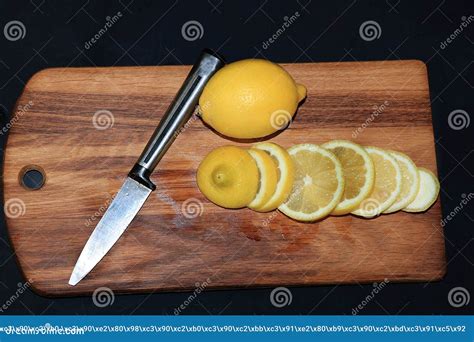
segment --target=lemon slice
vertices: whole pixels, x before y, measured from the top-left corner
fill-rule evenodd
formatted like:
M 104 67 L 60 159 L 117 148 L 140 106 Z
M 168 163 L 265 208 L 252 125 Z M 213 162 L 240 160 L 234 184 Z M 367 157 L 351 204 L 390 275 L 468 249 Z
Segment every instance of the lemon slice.
M 393 204 L 397 198 L 401 190 L 402 175 L 400 167 L 395 158 L 390 155 L 387 151 L 374 147 L 365 147 L 374 164 L 375 170 L 375 179 L 374 186 L 369 196 L 361 202 L 358 209 L 352 212 L 352 214 L 368 218 L 371 218 L 379 215 Z
M 246 207 L 256 196 L 259 183 L 259 173 L 256 162 L 246 150 L 233 146 L 223 146 L 215 149 L 207 155 L 199 165 L 197 173 L 197 183 L 200 190 L 208 199 L 216 204 L 225 208 L 239 208 Z
M 344 193 L 339 203 L 330 215 L 342 215 L 347 214 L 358 208 L 360 204 L 370 193 L 374 184 L 375 176 L 374 165 L 369 155 L 363 147 L 350 141 L 342 140 L 334 140 L 320 145 L 324 148 L 333 152 L 341 163 L 343 170 L 345 181 Z
M 339 202 L 344 192 L 344 178 L 341 164 L 335 155 L 331 152 L 323 148 L 313 144 L 302 144 L 291 147 L 288 151 L 294 162 L 295 168 L 295 179 L 292 191 L 286 202 L 280 205 L 278 209 L 286 215 L 294 219 L 301 221 L 314 221 L 329 215 Z
M 270 211 L 279 207 L 287 198 L 290 193 L 293 186 L 294 176 L 294 167 L 292 159 L 286 150 L 277 144 L 268 142 L 262 142 L 264 143 L 259 143 L 253 146 L 253 148 L 264 151 L 270 155 L 277 165 L 278 179 L 275 191 L 268 201 L 259 208 L 259 211 L 264 212 Z
M 418 170 L 420 179 L 419 188 L 418 192 L 414 200 L 407 206 L 403 210 L 407 212 L 421 212 L 425 211 L 431 207 L 431 206 L 436 200 L 438 196 L 440 188 L 439 182 L 437 178 L 431 171 L 421 167 L 419 167 Z
M 278 179 L 278 175 L 277 166 L 275 162 L 269 154 L 261 150 L 255 149 L 249 149 L 248 151 L 255 161 L 260 175 L 259 187 L 256 195 L 252 202 L 247 206 L 256 211 L 260 211 L 263 206 L 268 202 L 275 192 L 277 185 Z
M 399 165 L 401 169 L 402 175 L 402 179 L 401 190 L 394 203 L 387 209 L 382 213 L 392 213 L 400 210 L 404 208 L 414 200 L 418 192 L 419 186 L 419 175 L 418 170 L 416 166 L 412 160 L 406 155 L 400 152 L 392 151 L 388 152 L 395 158 Z

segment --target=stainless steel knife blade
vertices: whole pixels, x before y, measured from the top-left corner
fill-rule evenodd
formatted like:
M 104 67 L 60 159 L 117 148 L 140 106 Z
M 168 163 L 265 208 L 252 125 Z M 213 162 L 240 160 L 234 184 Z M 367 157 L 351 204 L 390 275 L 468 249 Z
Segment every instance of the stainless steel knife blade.
M 69 284 L 74 286 L 86 276 L 99 262 L 113 246 L 127 228 L 138 212 L 152 191 L 152 190 L 129 177 L 128 176 L 121 188 L 115 197 L 104 215 L 99 222 L 90 236 L 79 257 L 69 280 Z
M 73 286 L 82 280 L 102 259 L 117 241 L 137 214 L 151 192 L 156 189 L 149 177 L 184 125 L 192 115 L 206 83 L 225 63 L 222 59 L 210 50 L 205 49 L 193 67 L 147 144 L 138 160 L 129 173 L 127 178 L 118 193 L 90 236 L 81 253 L 70 277 L 69 284 Z

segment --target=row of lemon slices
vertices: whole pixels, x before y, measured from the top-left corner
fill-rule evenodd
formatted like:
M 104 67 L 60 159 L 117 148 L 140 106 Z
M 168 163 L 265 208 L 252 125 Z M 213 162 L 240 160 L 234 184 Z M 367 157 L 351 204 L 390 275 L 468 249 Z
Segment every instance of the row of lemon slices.
M 233 146 L 220 147 L 209 153 L 199 166 L 197 180 L 201 192 L 211 201 L 223 207 L 230 208 L 248 207 L 257 211 L 266 212 L 277 208 L 287 216 L 300 221 L 312 221 L 319 220 L 329 215 L 339 215 L 352 214 L 368 218 L 401 210 L 409 212 L 419 212 L 427 210 L 435 201 L 439 192 L 439 182 L 432 172 L 423 168 L 418 168 L 408 156 L 402 153 L 373 147 L 363 147 L 350 141 L 342 140 L 334 140 L 321 145 L 307 144 L 296 145 L 286 150 L 275 143 L 260 143 L 247 150 Z

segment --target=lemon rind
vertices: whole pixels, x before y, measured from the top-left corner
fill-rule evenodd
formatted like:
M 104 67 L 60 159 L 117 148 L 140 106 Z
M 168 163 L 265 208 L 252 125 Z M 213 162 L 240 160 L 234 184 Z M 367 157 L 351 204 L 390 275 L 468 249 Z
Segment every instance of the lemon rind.
M 416 185 L 410 189 L 410 195 L 398 201 L 398 196 L 394 203 L 387 209 L 382 213 L 386 214 L 393 213 L 397 211 L 401 210 L 410 204 L 417 196 L 420 184 L 420 178 L 418 169 L 416 165 L 409 156 L 401 152 L 389 150 L 387 151 L 398 161 L 405 162 L 410 165 L 409 169 L 415 171 L 414 177 L 417 179 L 415 181 Z M 402 180 L 403 183 L 403 177 Z
M 259 211 L 266 212 L 277 209 L 286 199 L 290 193 L 293 186 L 294 170 L 293 162 L 287 151 L 282 147 L 274 143 L 268 142 L 254 144 L 253 148 L 259 149 L 265 151 L 277 159 L 278 163 L 277 167 L 280 171 L 280 179 L 278 180 L 275 192 L 269 200 L 261 207 Z
M 255 161 L 259 170 L 260 178 L 260 186 L 254 199 L 248 205 L 249 208 L 256 211 L 260 211 L 263 207 L 268 201 L 270 192 L 270 199 L 276 189 L 277 176 L 276 166 L 272 159 L 268 156 L 269 160 L 273 165 L 269 164 L 263 159 L 266 155 L 264 151 L 256 149 L 249 149 L 248 151 L 249 153 Z M 271 166 L 275 168 L 274 170 L 270 170 Z M 263 152 L 263 156 L 259 154 Z M 273 171 L 273 175 L 271 174 Z
M 359 153 L 362 157 L 366 165 L 370 165 L 367 170 L 365 177 L 371 181 L 366 182 L 359 193 L 359 195 L 352 199 L 346 199 L 341 201 L 331 213 L 331 215 L 338 216 L 349 214 L 353 211 L 357 209 L 360 204 L 371 192 L 373 188 L 375 179 L 375 169 L 372 160 L 369 155 L 362 146 L 351 141 L 345 140 L 332 140 L 321 145 L 321 147 L 326 148 L 330 148 L 337 147 L 341 146 L 349 148 Z
M 423 207 L 419 208 L 414 208 L 410 207 L 410 204 L 402 210 L 406 212 L 416 213 L 417 212 L 424 212 L 428 210 L 436 201 L 438 197 L 440 189 L 440 184 L 438 179 L 435 174 L 431 171 L 427 169 L 422 167 L 418 167 L 418 171 L 420 172 L 424 172 L 430 176 L 430 177 L 433 181 L 435 188 L 435 196 L 428 201 L 426 203 Z M 420 177 L 420 184 L 419 191 L 423 191 L 422 187 L 421 186 L 421 174 Z
M 369 153 L 375 153 L 381 155 L 385 159 L 389 161 L 394 167 L 396 171 L 396 189 L 390 195 L 383 203 L 378 203 L 378 209 L 369 211 L 360 208 L 355 210 L 351 212 L 351 214 L 362 217 L 367 218 L 373 218 L 378 216 L 381 214 L 393 204 L 398 196 L 401 190 L 401 183 L 402 179 L 401 170 L 395 158 L 391 156 L 389 152 L 380 148 L 372 146 L 364 146 L 365 150 Z M 368 196 L 362 203 L 366 200 L 371 199 Z

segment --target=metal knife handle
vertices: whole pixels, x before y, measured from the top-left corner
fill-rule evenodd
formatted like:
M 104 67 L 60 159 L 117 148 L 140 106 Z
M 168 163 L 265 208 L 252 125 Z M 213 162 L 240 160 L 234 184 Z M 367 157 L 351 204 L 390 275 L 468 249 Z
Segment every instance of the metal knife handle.
M 205 49 L 201 54 L 198 60 L 194 65 L 180 89 L 161 120 L 142 153 L 137 162 L 129 173 L 129 177 L 135 180 L 153 190 L 156 188 L 149 178 L 151 174 L 182 128 L 192 115 L 204 87 L 210 78 L 221 68 L 225 65 L 224 60 L 212 51 Z

